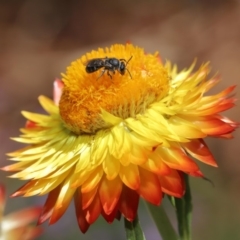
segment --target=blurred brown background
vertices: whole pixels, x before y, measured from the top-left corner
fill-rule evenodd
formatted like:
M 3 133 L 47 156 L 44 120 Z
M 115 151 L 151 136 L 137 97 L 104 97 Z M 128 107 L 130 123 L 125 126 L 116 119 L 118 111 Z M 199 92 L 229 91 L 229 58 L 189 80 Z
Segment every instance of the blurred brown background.
M 228 86 L 237 84 L 240 80 L 240 1 L 194 0 L 179 1 L 167 0 L 131 0 L 114 1 L 106 0 L 101 1 L 51 0 L 46 1 L 36 0 L 0 0 L 0 150 L 0 167 L 7 164 L 5 153 L 19 148 L 20 144 L 10 141 L 9 137 L 19 135 L 18 129 L 23 126 L 25 121 L 20 114 L 20 110 L 41 111 L 36 97 L 42 94 L 52 97 L 52 84 L 55 77 L 59 77 L 69 63 L 91 49 L 108 46 L 114 43 L 124 43 L 128 40 L 150 52 L 159 50 L 163 59 L 168 59 L 179 65 L 180 69 L 189 66 L 197 56 L 199 66 L 202 62 L 211 61 L 213 73 L 220 72 L 222 80 L 213 92 L 222 90 Z M 214 186 L 201 179 L 191 179 L 194 206 L 193 219 L 193 240 L 240 240 L 240 166 L 239 162 L 240 150 L 240 131 L 236 131 L 234 140 L 209 139 L 209 144 L 219 164 L 218 170 L 201 164 L 202 170 L 209 179 L 214 182 Z M 110 226 L 101 219 L 94 224 L 86 234 L 82 235 L 78 229 L 72 205 L 62 219 L 56 225 L 49 227 L 44 224 L 45 232 L 39 239 L 80 239 L 84 240 L 101 239 L 109 239 L 120 240 L 125 238 L 123 222 L 115 222 Z M 140 217 L 147 240 L 159 239 L 158 234 L 143 204 L 141 204 Z M 9 199 L 6 212 L 13 211 L 31 205 L 44 203 L 45 197 Z M 5 173 L 0 172 L 0 181 L 6 185 L 8 195 L 24 183 L 23 182 L 7 178 Z M 239 105 L 225 114 L 239 122 Z M 164 204 L 171 218 L 175 221 L 174 213 L 165 199 Z M 236 96 L 240 97 L 240 90 L 238 86 Z

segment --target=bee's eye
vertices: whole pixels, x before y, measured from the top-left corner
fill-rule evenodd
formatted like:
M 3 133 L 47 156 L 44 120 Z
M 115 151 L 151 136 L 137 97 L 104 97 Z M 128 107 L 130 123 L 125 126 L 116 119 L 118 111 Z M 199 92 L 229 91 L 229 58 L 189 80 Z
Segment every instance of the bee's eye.
M 121 61 L 120 67 L 120 71 L 123 72 L 125 71 L 125 64 L 122 62 Z

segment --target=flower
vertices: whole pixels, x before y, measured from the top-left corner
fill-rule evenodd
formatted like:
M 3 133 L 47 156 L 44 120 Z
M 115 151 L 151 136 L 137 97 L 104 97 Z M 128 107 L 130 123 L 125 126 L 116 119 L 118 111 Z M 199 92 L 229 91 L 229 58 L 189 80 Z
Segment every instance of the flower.
M 28 224 L 35 220 L 36 220 L 41 212 L 41 208 L 37 207 L 34 207 L 26 209 L 13 213 L 10 214 L 6 216 L 3 216 L 3 214 L 5 203 L 5 190 L 4 186 L 0 183 L 0 239 L 3 240 L 27 240 L 34 239 L 41 234 L 42 231 L 40 227 L 35 227 Z
M 212 166 L 218 166 L 203 139 L 208 136 L 212 137 L 231 138 L 231 134 L 236 128 L 238 124 L 223 116 L 219 113 L 234 106 L 235 99 L 229 96 L 235 87 L 230 87 L 216 95 L 204 96 L 206 92 L 219 82 L 218 78 L 214 77 L 208 80 L 209 64 L 203 64 L 197 71 L 193 72 L 194 63 L 188 70 L 177 72 L 177 68 L 168 62 L 163 66 L 158 54 L 146 54 L 143 49 L 136 47 L 131 44 L 113 46 L 88 53 L 72 63 L 68 68 L 61 81 L 55 81 L 56 92 L 54 101 L 42 96 L 38 99 L 48 115 L 25 112 L 22 113 L 28 120 L 27 126 L 20 131 L 24 134 L 14 140 L 30 145 L 24 148 L 9 154 L 10 158 L 18 163 L 4 167 L 4 171 L 17 171 L 12 177 L 30 181 L 13 194 L 13 196 L 28 196 L 49 194 L 39 220 L 39 224 L 47 220 L 52 224 L 59 220 L 74 197 L 77 220 L 82 232 L 86 232 L 90 225 L 101 215 L 110 223 L 122 215 L 131 222 L 135 219 L 140 196 L 151 204 L 160 205 L 163 193 L 176 197 L 182 197 L 184 193 L 183 173 L 195 176 L 203 176 L 193 158 Z M 114 70 L 109 62 L 111 58 L 117 58 L 124 67 L 126 72 L 121 72 L 118 68 Z M 101 62 L 90 73 L 86 71 L 86 65 L 93 59 Z

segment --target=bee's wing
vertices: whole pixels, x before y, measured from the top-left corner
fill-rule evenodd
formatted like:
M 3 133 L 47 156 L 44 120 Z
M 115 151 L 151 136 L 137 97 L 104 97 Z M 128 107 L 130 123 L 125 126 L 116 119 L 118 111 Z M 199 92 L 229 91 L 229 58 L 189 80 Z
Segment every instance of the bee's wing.
M 90 59 L 87 59 L 83 61 L 82 62 L 84 66 L 87 66 L 89 64 L 101 65 L 102 63 L 106 58 L 94 58 Z

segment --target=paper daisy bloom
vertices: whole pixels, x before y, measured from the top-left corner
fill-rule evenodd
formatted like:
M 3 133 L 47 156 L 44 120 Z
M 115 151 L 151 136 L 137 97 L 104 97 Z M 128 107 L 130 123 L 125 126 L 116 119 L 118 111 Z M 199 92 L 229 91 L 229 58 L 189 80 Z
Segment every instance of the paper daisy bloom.
M 136 215 L 140 197 L 155 205 L 160 205 L 163 194 L 181 198 L 184 193 L 183 173 L 195 176 L 203 176 L 194 158 L 212 166 L 218 166 L 203 139 L 208 136 L 212 137 L 231 138 L 237 124 L 219 113 L 234 106 L 235 99 L 229 96 L 235 87 L 230 87 L 215 95 L 205 96 L 206 92 L 219 82 L 217 78 L 208 78 L 209 68 L 208 64 L 203 64 L 197 71 L 193 72 L 193 65 L 188 69 L 178 73 L 177 68 L 168 63 L 163 65 L 158 54 L 146 54 L 144 50 L 131 44 L 121 45 L 116 44 L 108 48 L 90 52 L 73 62 L 62 76 L 62 81 L 55 82 L 55 87 L 58 91 L 54 101 L 44 96 L 39 97 L 40 104 L 46 110 L 47 115 L 25 112 L 22 113 L 28 121 L 27 127 L 21 129 L 22 135 L 14 140 L 29 145 L 24 148 L 9 154 L 12 160 L 18 163 L 2 168 L 6 171 L 16 171 L 11 177 L 29 181 L 12 196 L 49 195 L 39 219 L 39 224 L 47 220 L 52 224 L 59 220 L 69 206 L 70 202 L 74 198 L 77 219 L 81 232 L 86 232 L 89 226 L 101 215 L 110 223 L 122 215 L 129 221 L 133 221 Z M 92 71 L 85 71 L 90 60 Z
M 25 209 L 3 216 L 3 213 L 5 205 L 5 190 L 4 186 L 0 183 L 0 239 L 3 240 L 29 240 L 34 239 L 41 234 L 42 231 L 41 228 L 33 226 L 30 225 L 31 222 L 36 221 L 39 216 L 41 212 L 41 208 L 37 207 L 33 207 L 31 208 Z

